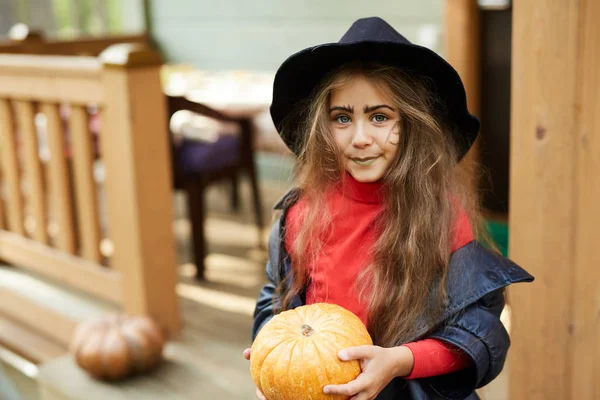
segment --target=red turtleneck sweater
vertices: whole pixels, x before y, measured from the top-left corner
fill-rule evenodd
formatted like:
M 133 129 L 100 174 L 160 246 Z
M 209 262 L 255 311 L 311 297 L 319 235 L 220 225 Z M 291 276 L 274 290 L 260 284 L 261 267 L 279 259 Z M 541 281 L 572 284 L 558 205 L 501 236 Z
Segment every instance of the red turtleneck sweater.
M 359 301 L 355 286 L 359 273 L 372 262 L 371 253 L 376 237 L 375 220 L 382 207 L 381 183 L 360 183 L 348 175 L 344 182 L 326 194 L 326 201 L 332 215 L 331 234 L 326 236 L 318 258 L 313 265 L 309 265 L 310 283 L 307 289 L 306 303 L 311 304 L 319 302 L 335 303 L 353 312 L 367 325 L 367 306 Z M 440 375 L 456 371 L 468 366 L 471 361 L 468 356 L 453 346 L 435 339 L 427 339 L 420 341 L 406 344 L 414 354 L 414 363 L 413 372 L 405 379 L 413 379 Z M 293 257 L 293 243 L 299 231 L 306 204 L 301 198 L 289 211 L 287 216 L 285 246 Z M 467 216 L 463 211 L 456 220 L 453 230 L 452 252 L 474 239 Z

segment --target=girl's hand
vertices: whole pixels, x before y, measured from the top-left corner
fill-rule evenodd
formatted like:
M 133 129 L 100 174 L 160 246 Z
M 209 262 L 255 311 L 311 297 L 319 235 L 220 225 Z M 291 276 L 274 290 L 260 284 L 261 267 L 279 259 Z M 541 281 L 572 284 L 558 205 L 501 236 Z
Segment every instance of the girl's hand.
M 372 400 L 386 387 L 393 378 L 406 376 L 411 373 L 414 363 L 413 354 L 409 348 L 402 346 L 390 348 L 385 348 L 377 346 L 359 346 L 342 350 L 337 354 L 341 361 L 359 360 L 362 372 L 356 379 L 346 384 L 338 385 L 326 385 L 323 389 L 324 394 L 338 394 L 348 396 L 352 396 L 350 400 Z
M 243 355 L 246 360 L 250 360 L 251 350 L 250 348 L 246 348 L 243 352 Z M 265 396 L 261 393 L 259 389 L 257 387 L 256 392 L 256 398 L 259 400 L 267 400 Z

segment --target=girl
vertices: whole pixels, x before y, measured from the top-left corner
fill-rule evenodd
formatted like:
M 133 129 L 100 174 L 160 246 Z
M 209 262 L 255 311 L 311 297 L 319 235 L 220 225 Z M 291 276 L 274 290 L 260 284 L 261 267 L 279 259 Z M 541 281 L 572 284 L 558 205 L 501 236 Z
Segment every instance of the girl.
M 387 399 L 476 399 L 475 389 L 487 384 L 501 372 L 510 341 L 499 317 L 504 305 L 504 288 L 512 283 L 534 279 L 517 265 L 481 247 L 476 241 L 479 220 L 475 194 L 457 166 L 476 138 L 480 122 L 467 111 L 464 87 L 456 71 L 433 51 L 410 43 L 383 20 L 370 18 L 356 21 L 339 42 L 310 48 L 291 56 L 276 73 L 271 115 L 283 140 L 297 156 L 297 186 L 275 206 L 283 211 L 271 234 L 267 267 L 268 284 L 263 287 L 255 309 L 253 337 L 276 312 L 318 302 L 336 303 L 355 313 L 366 324 L 375 344 L 342 350 L 338 355 L 341 360 L 360 359 L 362 373 L 351 383 L 323 387 L 326 394 L 341 394 L 356 400 Z M 243 356 L 251 358 L 250 350 L 246 349 Z

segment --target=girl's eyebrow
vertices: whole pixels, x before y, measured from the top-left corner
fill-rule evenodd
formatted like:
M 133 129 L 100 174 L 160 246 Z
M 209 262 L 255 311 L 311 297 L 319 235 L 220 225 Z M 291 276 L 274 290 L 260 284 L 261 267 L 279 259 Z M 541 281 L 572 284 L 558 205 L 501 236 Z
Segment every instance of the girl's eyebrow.
M 394 111 L 395 110 L 391 107 L 387 105 L 383 104 L 379 105 L 369 106 L 365 106 L 363 110 L 365 114 L 366 113 L 369 113 L 381 108 L 386 108 L 392 111 Z
M 354 113 L 354 107 L 352 106 L 333 106 L 335 107 L 331 107 L 329 111 L 330 113 L 337 110 L 349 112 L 347 113 Z

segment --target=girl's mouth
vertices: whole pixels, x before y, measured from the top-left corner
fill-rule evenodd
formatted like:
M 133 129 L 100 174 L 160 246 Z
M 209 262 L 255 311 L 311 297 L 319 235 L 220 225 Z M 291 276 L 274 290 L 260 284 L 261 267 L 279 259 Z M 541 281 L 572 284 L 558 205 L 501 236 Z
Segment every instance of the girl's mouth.
M 354 157 L 350 159 L 356 164 L 364 167 L 369 166 L 375 163 L 375 161 L 380 157 L 378 156 L 374 157 L 372 157 L 360 158 Z

